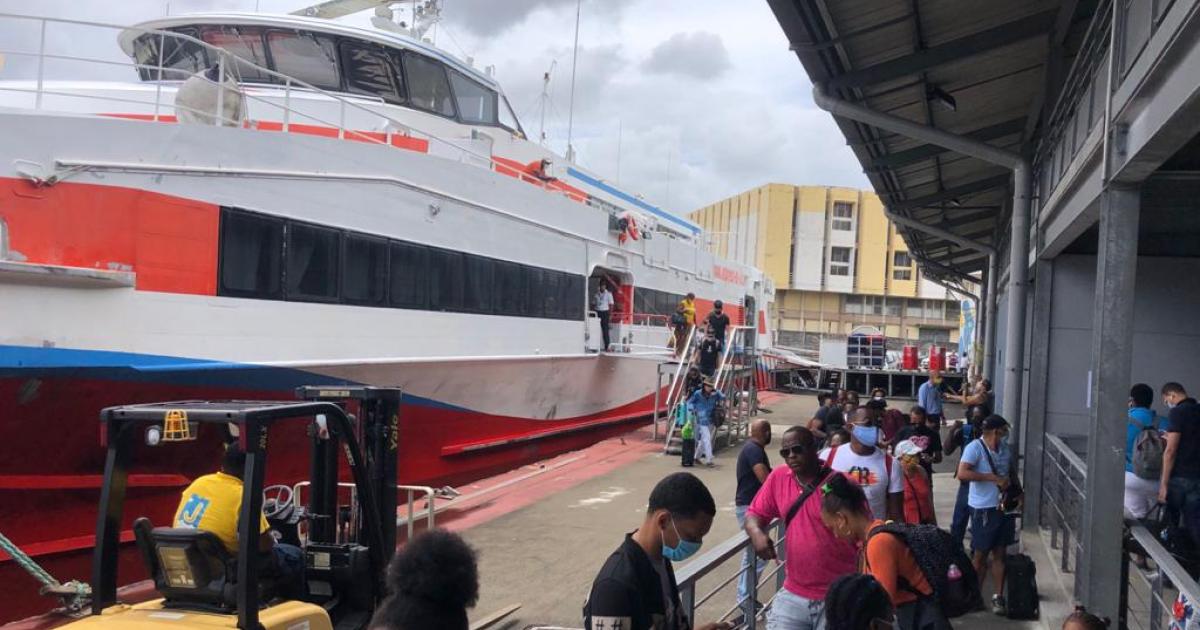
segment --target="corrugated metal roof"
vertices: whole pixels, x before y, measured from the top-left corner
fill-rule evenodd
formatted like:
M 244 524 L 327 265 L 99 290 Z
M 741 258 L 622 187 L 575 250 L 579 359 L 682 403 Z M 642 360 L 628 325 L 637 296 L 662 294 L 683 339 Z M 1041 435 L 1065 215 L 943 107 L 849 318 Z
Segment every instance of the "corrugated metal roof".
M 1051 45 L 1066 57 L 1094 11 L 1097 0 L 767 0 L 810 78 L 838 97 L 948 131 L 964 134 L 1009 150 L 1026 151 L 1043 113 L 1044 69 Z M 881 198 L 895 211 L 995 247 L 1005 239 L 998 228 L 1006 224 L 1010 174 L 1005 169 L 841 118 L 838 124 Z M 974 251 L 924 233 L 904 228 L 901 232 L 918 260 L 949 263 L 964 272 L 983 270 L 987 260 Z M 951 110 L 937 95 L 946 94 L 956 103 Z M 925 272 L 938 275 L 936 265 Z

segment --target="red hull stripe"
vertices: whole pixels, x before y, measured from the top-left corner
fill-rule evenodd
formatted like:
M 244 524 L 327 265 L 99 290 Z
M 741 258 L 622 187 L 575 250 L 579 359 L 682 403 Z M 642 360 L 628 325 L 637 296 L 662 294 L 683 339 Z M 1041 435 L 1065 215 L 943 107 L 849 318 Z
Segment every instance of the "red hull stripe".
M 72 551 L 95 548 L 95 535 L 86 535 L 71 538 L 58 539 L 44 542 L 29 543 L 21 545 L 21 550 L 31 557 L 36 557 Z M 133 530 L 123 530 L 119 536 L 122 543 L 132 542 L 134 538 Z M 6 553 L 0 550 L 0 563 L 4 563 L 13 559 Z
M 586 191 L 569 185 L 559 179 L 543 180 L 532 174 L 528 166 L 515 160 L 498 156 L 491 156 L 496 165 L 496 172 L 503 174 L 540 187 L 544 184 L 546 188 L 566 193 L 568 197 L 577 202 L 586 202 L 589 196 Z
M 52 490 L 59 489 L 68 490 L 101 488 L 103 475 L 0 475 L 0 490 Z M 127 483 L 127 487 L 183 487 L 189 483 L 188 477 L 176 474 L 129 474 Z
M 339 138 L 339 129 L 334 127 L 293 123 L 289 123 L 288 132 L 331 138 Z M 428 154 L 429 141 L 393 133 L 390 144 L 394 147 Z M 163 115 L 124 113 L 107 113 L 99 115 L 121 119 L 154 122 L 177 123 L 177 117 L 173 115 Z M 365 142 L 388 143 L 387 137 L 385 133 L 357 130 L 346 130 L 342 135 L 342 139 Z M 243 123 L 243 128 L 265 131 L 283 131 L 283 123 L 274 121 L 247 121 Z

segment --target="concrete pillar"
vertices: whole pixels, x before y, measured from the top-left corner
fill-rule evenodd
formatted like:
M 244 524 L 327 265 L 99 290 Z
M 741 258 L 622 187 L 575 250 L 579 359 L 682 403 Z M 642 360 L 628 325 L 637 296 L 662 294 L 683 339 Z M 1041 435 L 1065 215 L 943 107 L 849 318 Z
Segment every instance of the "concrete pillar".
M 996 253 L 989 257 L 989 264 L 987 272 L 985 289 L 986 293 L 985 304 L 984 352 L 983 377 L 995 383 L 995 359 L 998 297 L 996 289 L 996 285 L 999 274 L 999 257 Z
M 1101 196 L 1092 340 L 1091 383 L 1087 463 L 1086 497 L 1082 522 L 1083 547 L 1077 597 L 1094 613 L 1117 620 L 1122 588 L 1120 559 L 1122 554 L 1124 463 L 1126 415 L 1133 349 L 1134 304 L 1137 257 L 1137 238 L 1140 209 L 1140 191 L 1136 188 L 1110 186 Z
M 1023 528 L 1036 531 L 1040 524 L 1043 463 L 1044 436 L 1046 423 L 1046 405 L 1048 390 L 1048 373 L 1052 293 L 1053 289 L 1053 260 L 1038 260 L 1035 266 L 1035 278 L 1033 284 L 1033 311 L 1030 326 L 1031 331 L 1029 385 L 1027 391 L 1027 400 L 1025 442 L 1021 452 L 1023 456 L 1023 485 L 1025 492 Z

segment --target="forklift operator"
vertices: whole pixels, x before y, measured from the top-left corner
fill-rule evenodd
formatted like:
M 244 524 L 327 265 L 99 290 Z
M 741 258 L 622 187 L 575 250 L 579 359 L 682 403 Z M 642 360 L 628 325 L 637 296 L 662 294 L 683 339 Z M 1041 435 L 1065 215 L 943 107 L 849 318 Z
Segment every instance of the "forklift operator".
M 243 492 L 243 472 L 247 456 L 236 441 L 225 446 L 221 471 L 199 477 L 184 490 L 174 519 L 174 527 L 198 529 L 213 533 L 235 557 L 238 549 L 237 527 Z M 272 535 L 266 518 L 260 512 L 258 547 L 262 555 L 260 576 L 276 579 L 281 595 L 295 600 L 303 596 L 304 555 L 301 549 L 293 545 L 277 543 Z

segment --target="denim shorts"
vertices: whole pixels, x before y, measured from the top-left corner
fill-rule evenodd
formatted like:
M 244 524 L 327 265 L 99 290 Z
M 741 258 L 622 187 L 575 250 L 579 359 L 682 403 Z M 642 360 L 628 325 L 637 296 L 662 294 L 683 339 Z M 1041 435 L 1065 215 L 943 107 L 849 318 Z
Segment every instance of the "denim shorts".
M 1004 547 L 1012 543 L 1015 536 L 1015 522 L 1013 517 L 1007 515 L 997 508 L 976 509 L 972 507 L 970 517 L 972 542 L 971 543 L 972 551 L 985 552 Z

